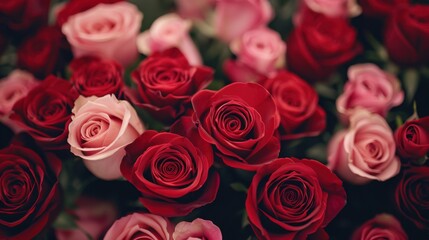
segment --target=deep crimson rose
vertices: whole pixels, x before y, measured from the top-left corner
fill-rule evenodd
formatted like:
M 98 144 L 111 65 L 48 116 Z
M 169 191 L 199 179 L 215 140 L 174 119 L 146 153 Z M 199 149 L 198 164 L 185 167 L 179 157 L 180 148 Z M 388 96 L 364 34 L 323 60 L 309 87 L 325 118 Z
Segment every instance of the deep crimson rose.
M 401 5 L 409 4 L 409 0 L 359 0 L 359 3 L 363 10 L 363 14 L 370 17 L 379 18 L 384 18 L 384 19 L 388 17 L 395 11 L 396 7 L 400 6 Z
M 397 152 L 403 159 L 414 161 L 426 156 L 429 151 L 429 117 L 423 117 L 423 118 L 411 120 L 406 122 L 395 131 L 395 137 Z
M 57 23 L 61 26 L 66 22 L 67 22 L 68 18 L 73 15 L 87 10 L 99 4 L 100 3 L 104 3 L 109 4 L 123 1 L 125 0 L 70 0 L 62 7 L 58 13 L 57 18 Z
M 73 60 L 70 65 L 72 75 L 70 79 L 79 94 L 87 97 L 94 96 L 101 97 L 108 94 L 114 94 L 118 99 L 122 98 L 124 85 L 123 75 L 124 71 L 123 67 L 115 61 L 93 57 L 82 57 Z
M 136 70 L 132 74 L 132 79 L 137 85 L 137 91 L 130 91 L 128 96 L 135 105 L 148 111 L 155 118 L 165 123 L 170 123 L 185 113 L 190 106 L 190 99 L 195 93 L 208 85 L 213 80 L 213 69 L 203 66 L 191 66 L 184 55 L 176 48 L 172 48 L 165 51 L 153 54 L 144 60 Z
M 260 85 L 255 83 L 232 83 L 217 91 L 203 90 L 194 95 L 192 102 L 193 108 L 195 112 L 193 116 L 195 124 L 197 125 L 200 136 L 206 141 L 216 147 L 216 155 L 227 165 L 231 167 L 247 170 L 257 170 L 261 165 L 265 164 L 278 157 L 280 149 L 279 139 L 275 136 L 280 122 L 280 117 L 274 100 L 267 90 Z M 192 126 L 184 126 L 188 128 Z
M 18 56 L 18 60 L 17 64 L 19 68 L 25 69 L 33 73 L 37 78 L 43 78 L 51 74 L 55 74 L 55 72 L 62 67 L 66 52 L 67 47 L 64 46 L 63 37 L 59 29 L 52 27 L 46 27 L 38 31 L 35 35 L 28 38 L 20 45 L 17 52 Z
M 297 74 L 306 80 L 311 81 L 322 81 L 329 77 L 338 67 L 351 60 L 362 51 L 362 47 L 357 40 L 357 31 L 343 18 L 332 18 L 319 14 L 311 14 L 307 18 L 303 19 L 301 24 L 293 30 L 287 40 L 288 49 L 286 54 L 288 69 Z
M 0 217 L 0 239 L 32 239 L 38 234 L 55 218 L 60 206 L 60 196 L 58 179 L 61 169 L 61 161 L 49 152 L 45 154 L 36 150 L 29 148 L 18 142 L 14 142 L 5 149 L 0 150 Z
M 275 159 L 271 164 L 260 167 L 256 173 L 248 190 L 246 202 L 246 209 L 250 223 L 258 239 L 277 240 L 305 240 L 309 235 L 316 234 L 320 237 L 325 236 L 317 239 L 326 239 L 326 235 L 321 231 L 340 211 L 346 205 L 346 194 L 342 186 L 342 181 L 324 165 L 314 160 L 289 158 Z
M 429 5 L 414 4 L 407 6 L 405 5 L 395 11 L 388 22 L 385 31 L 384 42 L 390 58 L 395 62 L 402 65 L 412 65 L 429 63 L 429 45 L 427 44 L 429 41 Z
M 389 214 L 380 214 L 362 224 L 359 228 L 355 230 L 350 240 L 373 240 L 377 239 L 398 240 L 408 240 L 407 235 L 402 227 L 400 222 L 393 216 Z
M 39 26 L 48 24 L 47 23 L 50 4 L 50 0 L 18 0 L 8 1 L 0 1 L 0 25 L 5 26 L 14 31 L 22 32 L 24 31 L 28 31 Z
M 68 126 L 71 120 L 71 111 L 74 105 L 74 102 L 78 95 L 71 84 L 65 80 L 50 76 L 42 82 L 28 93 L 27 96 L 21 99 L 14 105 L 13 110 L 14 111 L 10 117 L 17 129 L 21 129 L 29 133 L 38 143 L 43 148 L 47 150 L 58 150 L 70 148 L 67 142 L 68 130 Z
M 429 230 L 429 199 L 428 195 L 429 189 L 429 166 L 422 166 L 418 167 L 414 167 L 407 169 L 404 171 L 401 179 L 396 187 L 395 196 L 396 207 L 402 215 L 415 224 L 419 228 Z
M 286 71 L 279 71 L 274 77 L 270 78 L 263 82 L 263 86 L 271 93 L 277 106 L 281 119 L 280 132 L 282 139 L 293 139 L 308 136 L 317 135 L 326 128 L 326 113 L 318 104 L 318 96 L 315 90 L 306 82 L 294 74 Z
M 145 207 L 152 213 L 168 217 L 188 215 L 192 210 L 212 202 L 216 197 L 220 182 L 218 173 L 211 169 L 213 162 L 213 153 L 210 145 L 198 138 L 189 139 L 179 135 L 165 132 L 161 133 L 151 130 L 145 132 L 131 144 L 126 147 L 126 154 L 121 163 L 121 171 L 124 177 L 142 193 L 140 200 Z

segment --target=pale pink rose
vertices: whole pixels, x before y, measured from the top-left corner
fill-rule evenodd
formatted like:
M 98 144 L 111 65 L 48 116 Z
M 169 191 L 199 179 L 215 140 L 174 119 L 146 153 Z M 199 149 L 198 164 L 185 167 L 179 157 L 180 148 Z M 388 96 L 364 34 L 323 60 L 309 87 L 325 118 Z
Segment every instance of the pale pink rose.
M 150 55 L 154 52 L 162 51 L 174 47 L 178 48 L 185 56 L 191 65 L 201 65 L 202 63 L 200 53 L 189 35 L 189 31 L 191 27 L 191 21 L 182 19 L 178 14 L 170 13 L 160 17 L 154 21 L 150 29 L 140 34 L 137 39 L 137 44 L 139 52 L 146 55 Z
M 179 14 L 183 17 L 185 18 L 192 19 L 202 19 L 204 18 L 206 14 L 214 4 L 216 0 L 197 0 L 199 1 L 191 0 L 175 0 L 176 6 L 177 4 Z
M 218 0 L 216 3 L 215 14 L 214 18 L 215 30 L 217 37 L 226 42 L 230 42 L 239 37 L 247 31 L 265 26 L 273 18 L 273 10 L 268 0 Z
M 191 222 L 187 222 L 183 221 L 178 223 L 175 228 L 173 235 L 173 240 L 197 240 L 201 239 L 208 240 L 222 240 L 222 235 L 220 229 L 211 221 L 198 218 Z
M 106 201 L 94 198 L 86 197 L 81 197 L 75 202 L 76 208 L 67 212 L 74 217 L 75 221 L 77 227 L 73 229 L 55 229 L 55 235 L 58 240 L 77 240 L 88 239 L 88 234 L 93 239 L 100 239 L 107 230 L 113 223 L 117 219 L 118 215 L 118 211 L 115 207 L 113 203 Z
M 76 58 L 86 55 L 92 55 L 116 60 L 124 66 L 131 64 L 137 58 L 138 54 L 136 43 L 136 38 L 141 26 L 143 15 L 134 4 L 126 2 L 119 2 L 112 4 L 99 4 L 92 8 L 80 13 L 71 16 L 62 27 L 62 31 L 71 45 L 74 56 Z
M 395 240 L 407 240 L 408 236 L 402 227 L 400 222 L 393 216 L 389 214 L 384 213 L 378 215 L 362 224 L 359 228 L 355 230 L 350 240 L 374 240 L 378 239 Z
M 124 148 L 144 132 L 144 128 L 134 108 L 126 101 L 118 101 L 114 95 L 107 95 L 100 98 L 96 97 L 92 97 L 86 98 L 81 96 L 75 101 L 75 105 L 72 111 L 73 113 L 72 120 L 69 126 L 68 142 L 71 147 L 71 152 L 75 155 L 82 158 L 87 168 L 96 176 L 102 179 L 109 180 L 121 177 L 120 166 L 122 159 L 125 154 Z
M 355 184 L 364 184 L 372 180 L 384 181 L 389 179 L 398 174 L 400 167 L 400 159 L 394 155 L 396 148 L 394 138 L 392 131 L 384 118 L 379 115 L 371 113 L 364 109 L 357 109 L 350 118 L 350 125 L 348 129 L 338 132 L 331 140 L 328 147 L 328 167 L 339 175 L 343 179 Z
M 0 118 L 4 117 L 9 115 L 12 109 L 14 104 L 19 100 L 27 95 L 29 91 L 35 87 L 38 83 L 36 79 L 30 73 L 20 70 L 15 70 L 6 77 L 0 80 Z
M 341 118 L 346 121 L 352 113 L 355 108 L 365 108 L 371 112 L 386 116 L 388 112 L 392 107 L 400 105 L 404 99 L 404 94 L 400 86 L 399 80 L 392 75 L 382 70 L 374 64 L 358 64 L 351 66 L 348 70 L 348 81 L 345 85 L 343 94 L 340 95 L 337 100 L 336 105 Z
M 157 240 L 168 240 L 172 239 L 171 235 L 175 227 L 170 223 L 168 219 L 160 216 L 147 213 L 134 213 L 118 220 L 113 224 L 105 235 L 104 240 L 123 240 L 134 239 Z
M 237 61 L 241 62 L 253 69 L 262 74 L 267 75 L 276 69 L 284 66 L 284 61 L 286 48 L 286 44 L 282 40 L 280 35 L 275 31 L 265 27 L 262 27 L 245 32 L 241 37 L 233 41 L 230 46 L 231 50 L 237 57 Z

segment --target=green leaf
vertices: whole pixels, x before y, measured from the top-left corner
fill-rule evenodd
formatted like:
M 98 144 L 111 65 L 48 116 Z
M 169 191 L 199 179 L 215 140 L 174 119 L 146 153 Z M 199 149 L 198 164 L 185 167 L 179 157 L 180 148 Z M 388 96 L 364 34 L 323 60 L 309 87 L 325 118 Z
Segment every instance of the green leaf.
M 249 221 L 248 219 L 248 216 L 246 211 L 244 211 L 242 215 L 242 228 L 244 228 L 251 223 Z
M 237 183 L 232 183 L 230 184 L 231 188 L 238 192 L 242 192 L 247 193 L 247 187 L 242 184 L 243 183 L 235 182 Z
M 407 100 L 407 102 L 411 102 L 414 98 L 414 96 L 417 90 L 419 83 L 419 75 L 416 69 L 407 69 L 404 73 L 403 77 L 403 81 L 404 89 L 406 94 Z
M 71 215 L 64 211 L 62 211 L 57 218 L 53 224 L 54 228 L 63 229 L 76 229 L 77 227 L 75 220 L 75 218 Z

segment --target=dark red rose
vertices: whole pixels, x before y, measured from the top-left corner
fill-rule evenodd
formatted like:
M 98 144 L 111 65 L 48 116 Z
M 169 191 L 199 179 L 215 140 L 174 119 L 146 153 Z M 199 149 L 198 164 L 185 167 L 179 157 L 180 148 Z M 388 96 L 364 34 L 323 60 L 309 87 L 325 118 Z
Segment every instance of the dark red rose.
M 0 217 L 0 239 L 32 239 L 44 229 L 57 215 L 61 201 L 59 200 L 60 196 L 58 179 L 61 169 L 61 161 L 52 154 L 48 153 L 44 154 L 36 150 L 33 150 L 21 144 L 15 143 L 0 151 Z
M 223 66 L 223 70 L 225 74 L 231 82 L 253 82 L 258 83 L 265 79 L 267 77 L 266 76 L 260 73 L 259 73 L 254 69 L 246 65 L 241 62 L 230 59 L 226 60 Z
M 232 83 L 217 91 L 203 90 L 197 93 L 192 99 L 192 104 L 195 112 L 193 116 L 195 123 L 198 127 L 200 135 L 204 140 L 216 147 L 216 154 L 227 166 L 248 170 L 257 170 L 261 165 L 265 164 L 278 157 L 280 146 L 278 138 L 275 135 L 280 122 L 280 117 L 273 98 L 265 88 L 258 84 L 254 83 Z
M 321 231 L 340 211 L 346 205 L 346 194 L 342 186 L 342 181 L 324 165 L 314 160 L 289 158 L 275 159 L 271 164 L 260 167 L 256 173 L 248 190 L 246 202 L 246 209 L 250 223 L 258 239 L 285 240 L 305 240 L 309 235 L 316 234 L 324 239 L 326 238 L 326 234 Z
M 378 18 L 382 18 L 384 19 L 390 16 L 395 10 L 397 6 L 409 4 L 409 0 L 359 0 L 359 3 L 362 8 L 364 16 L 365 15 L 371 17 Z
M 266 80 L 262 84 L 272 95 L 277 106 L 281 119 L 280 133 L 283 140 L 292 139 L 309 136 L 317 135 L 326 128 L 326 113 L 318 104 L 318 96 L 315 90 L 306 82 L 294 74 L 286 71 L 280 71 L 273 77 Z
M 407 234 L 405 232 L 400 223 L 394 216 L 387 214 L 380 214 L 373 218 L 369 220 L 362 224 L 359 228 L 355 230 L 352 236 L 351 240 L 372 240 L 378 239 L 401 240 L 408 240 Z
M 429 45 L 427 44 L 429 41 L 429 5 L 422 5 L 416 4 L 414 5 L 404 6 L 395 10 L 387 24 L 385 31 L 384 42 L 390 58 L 395 62 L 402 65 L 413 65 L 429 63 Z
M 14 31 L 21 32 L 28 31 L 34 28 L 47 24 L 49 10 L 50 4 L 50 0 L 5 0 L 0 2 L 0 25 L 5 26 Z
M 146 58 L 132 74 L 132 79 L 137 85 L 137 91 L 132 91 L 127 95 L 135 105 L 148 111 L 154 118 L 165 123 L 170 123 L 185 113 L 187 109 L 191 107 L 190 103 L 190 99 L 196 92 L 205 87 L 213 80 L 213 69 L 203 66 L 191 66 L 188 62 L 183 54 L 177 49 L 173 48 L 160 53 L 156 53 Z
M 293 30 L 287 40 L 288 51 L 286 55 L 288 68 L 292 71 L 308 81 L 322 81 L 329 77 L 337 68 L 351 60 L 362 51 L 362 47 L 357 40 L 357 34 L 355 29 L 343 18 L 332 18 L 319 14 L 312 14 L 307 18 L 303 19 L 301 24 Z
M 124 85 L 123 74 L 124 70 L 122 66 L 115 61 L 93 57 L 82 57 L 73 60 L 70 65 L 72 75 L 70 79 L 73 84 L 79 93 L 79 94 L 87 97 L 92 96 L 96 96 L 101 97 L 108 94 L 113 94 L 117 96 L 118 99 L 122 98 Z
M 404 171 L 401 179 L 396 187 L 395 196 L 396 207 L 402 215 L 412 222 L 419 228 L 429 230 L 429 199 L 428 195 L 429 191 L 429 166 L 422 166 L 418 167 L 414 167 L 407 169 Z
M 67 142 L 68 130 L 68 126 L 71 120 L 71 111 L 74 105 L 74 101 L 79 96 L 70 83 L 62 79 L 50 76 L 42 82 L 28 93 L 27 96 L 21 99 L 14 105 L 12 114 L 10 117 L 17 129 L 21 129 L 29 133 L 37 142 L 41 147 L 47 150 L 59 150 L 69 148 Z
M 398 153 L 401 158 L 409 160 L 414 161 L 426 156 L 429 151 L 429 117 L 426 117 L 418 119 L 412 120 L 406 122 L 395 131 L 395 139 Z
M 213 162 L 213 153 L 210 145 L 197 138 L 191 139 L 172 133 L 158 133 L 151 130 L 146 131 L 132 143 L 126 147 L 126 154 L 121 163 L 121 171 L 124 177 L 142 193 L 140 200 L 145 207 L 152 213 L 163 216 L 170 217 L 187 215 L 193 210 L 212 202 L 216 197 L 220 181 L 218 173 L 211 169 Z
M 70 0 L 61 8 L 57 15 L 57 23 L 61 26 L 66 22 L 67 22 L 68 18 L 73 15 L 87 10 L 101 3 L 109 4 L 119 2 L 125 0 Z
M 51 74 L 55 74 L 55 72 L 62 67 L 66 50 L 68 48 L 63 45 L 63 36 L 59 29 L 54 27 L 43 28 L 34 35 L 25 40 L 19 47 L 17 52 L 18 56 L 18 60 L 17 64 L 20 68 L 25 69 L 33 73 L 37 78 L 43 78 Z

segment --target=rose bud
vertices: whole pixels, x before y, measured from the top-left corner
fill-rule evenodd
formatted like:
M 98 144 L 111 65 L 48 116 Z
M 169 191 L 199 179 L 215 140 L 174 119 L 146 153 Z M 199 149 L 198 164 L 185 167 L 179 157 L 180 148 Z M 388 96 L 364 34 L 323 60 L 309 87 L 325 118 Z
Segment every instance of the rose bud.
M 136 139 L 145 130 L 134 108 L 126 101 L 120 101 L 113 95 L 107 95 L 100 98 L 94 97 L 85 98 L 81 96 L 76 100 L 73 112 L 72 120 L 69 126 L 69 134 L 67 140 L 71 147 L 71 152 L 75 155 L 82 158 L 86 167 L 97 177 L 106 180 L 111 180 L 121 177 L 120 165 L 125 152 L 125 147 Z
M 288 158 L 276 159 L 269 164 L 263 166 L 258 169 L 249 187 L 245 204 L 250 223 L 258 239 L 279 239 L 286 240 L 323 239 L 328 239 L 321 229 L 327 226 L 330 221 L 339 213 L 346 203 L 346 193 L 343 188 L 341 180 L 324 165 L 315 160 Z M 313 234 L 320 236 L 311 238 Z
M 283 70 L 278 72 L 276 75 L 263 81 L 262 84 L 272 95 L 276 104 L 281 118 L 280 131 L 281 139 L 287 140 L 299 138 L 307 136 L 315 136 L 325 129 L 326 125 L 326 113 L 318 104 L 318 96 L 315 90 L 306 82 L 294 74 Z
M 376 239 L 399 240 L 408 240 L 407 234 L 405 232 L 400 223 L 394 216 L 387 214 L 380 214 L 362 224 L 359 228 L 355 230 L 350 240 L 370 240 Z
M 177 47 L 183 54 L 191 65 L 202 65 L 202 60 L 200 54 L 197 48 L 189 35 L 189 31 L 191 27 L 192 23 L 190 20 L 185 20 L 176 14 L 174 13 L 170 13 L 157 18 L 153 23 L 150 29 L 140 34 L 137 39 L 137 45 L 139 52 L 146 55 L 150 55 L 155 52 L 165 51 L 166 49 Z
M 137 47 L 135 43 L 138 32 L 139 32 L 143 16 L 136 6 L 127 2 L 120 2 L 112 4 L 100 4 L 83 12 L 74 15 L 68 18 L 67 22 L 62 27 L 62 31 L 70 44 L 75 58 L 87 55 L 93 55 L 102 58 L 106 58 L 115 60 L 124 66 L 128 66 L 134 62 L 138 55 Z
M 415 5 L 402 5 L 402 7 L 398 7 L 392 15 L 385 28 L 384 43 L 390 58 L 392 60 L 396 63 L 402 65 L 408 65 L 412 66 L 416 65 L 429 63 L 429 45 L 426 43 L 429 42 L 429 5 L 413 4 Z
M 194 95 L 191 101 L 195 112 L 193 118 L 201 137 L 207 142 L 214 146 L 216 155 L 227 165 L 231 167 L 247 170 L 256 170 L 261 166 L 277 158 L 280 150 L 280 143 L 276 136 L 278 127 L 280 122 L 280 117 L 274 99 L 266 89 L 260 85 L 255 83 L 232 83 L 217 91 L 203 90 Z M 193 126 L 185 125 L 185 129 Z
M 29 142 L 19 142 L 18 137 L 12 144 L 5 148 L 0 150 L 0 181 L 1 185 L 0 198 L 0 239 L 33 239 L 53 222 L 58 213 L 61 206 L 60 192 L 58 179 L 61 169 L 61 161 L 53 153 L 45 153 L 37 149 L 34 145 Z M 19 136 L 26 141 L 31 138 L 28 135 Z
M 230 42 L 239 37 L 247 31 L 265 26 L 273 17 L 273 10 L 268 0 L 218 0 L 216 4 L 214 15 L 215 32 L 217 37 L 226 42 Z
M 219 187 L 220 181 L 218 173 L 211 168 L 213 163 L 213 153 L 210 145 L 196 137 L 189 139 L 176 134 L 166 132 L 160 133 L 150 130 L 144 133 L 126 148 L 126 154 L 122 161 L 121 167 L 121 171 L 124 177 L 142 193 L 140 200 L 145 207 L 152 213 L 168 217 L 181 216 L 185 216 L 195 209 L 208 204 L 214 201 Z
M 393 177 L 399 173 L 401 165 L 399 160 L 395 155 L 396 148 L 394 138 L 392 131 L 384 118 L 376 114 L 373 114 L 363 109 L 357 109 L 350 118 L 350 125 L 348 129 L 339 132 L 330 140 L 328 148 L 328 167 L 337 173 L 341 178 L 354 184 L 365 184 L 372 180 L 385 181 Z
M 348 81 L 344 87 L 344 91 L 338 98 L 336 102 L 337 109 L 342 119 L 347 121 L 355 108 L 364 108 L 371 112 L 376 113 L 384 117 L 385 117 L 390 109 L 401 104 L 404 99 L 404 94 L 401 88 L 399 80 L 394 76 L 382 70 L 374 64 L 356 64 L 348 68 Z
M 173 224 L 166 218 L 152 214 L 146 213 L 134 213 L 121 218 L 113 224 L 105 235 L 104 240 L 125 240 L 137 238 L 137 239 L 154 240 L 173 240 L 171 235 L 174 230 Z
M 16 102 L 13 108 L 13 112 L 10 117 L 12 128 L 24 131 L 29 133 L 44 150 L 61 150 L 68 149 L 69 145 L 67 144 L 68 126 L 71 120 L 71 110 L 74 106 L 74 102 L 78 95 L 71 84 L 67 81 L 53 76 L 49 76 L 37 86 L 30 91 L 25 97 Z
M 399 156 L 404 159 L 412 161 L 416 161 L 420 158 L 425 157 L 429 151 L 429 117 L 425 117 L 423 118 L 411 120 L 406 122 L 396 130 L 395 134 L 395 138 L 397 146 L 397 151 Z
M 198 218 L 191 222 L 182 221 L 177 224 L 174 231 L 172 236 L 174 240 L 187 240 L 193 239 L 216 240 L 222 240 L 222 235 L 220 229 L 211 221 Z
M 94 57 L 82 57 L 73 60 L 70 65 L 72 73 L 70 80 L 80 95 L 87 97 L 94 96 L 101 97 L 109 94 L 113 94 L 118 98 L 123 98 L 124 83 L 123 74 L 124 70 L 123 67 L 113 60 L 101 59 Z
M 399 212 L 407 219 L 420 229 L 427 231 L 429 230 L 429 200 L 427 196 L 428 189 L 429 183 L 429 166 L 421 166 L 419 167 L 413 167 L 405 170 L 396 188 L 395 193 L 395 200 L 396 206 Z

